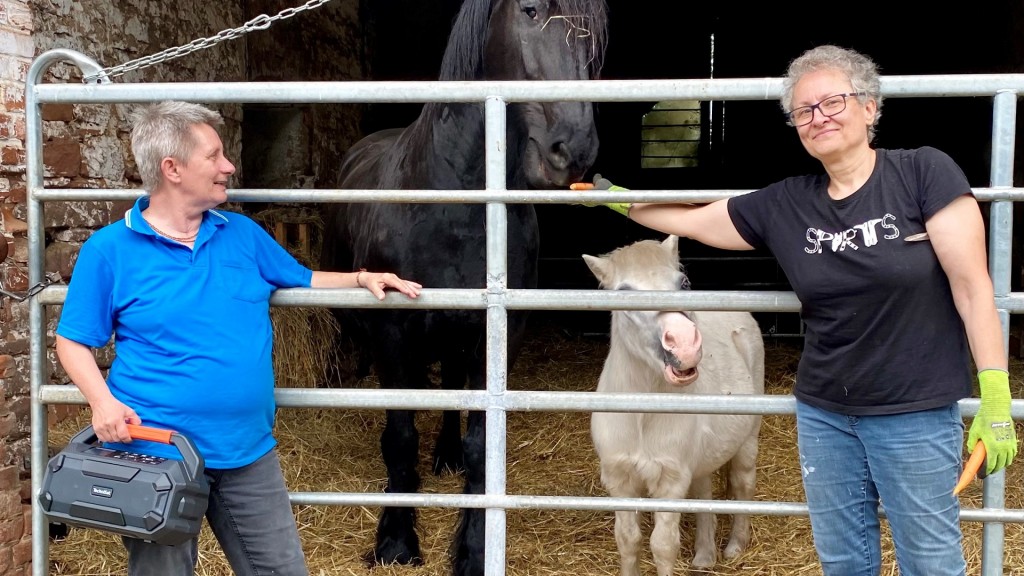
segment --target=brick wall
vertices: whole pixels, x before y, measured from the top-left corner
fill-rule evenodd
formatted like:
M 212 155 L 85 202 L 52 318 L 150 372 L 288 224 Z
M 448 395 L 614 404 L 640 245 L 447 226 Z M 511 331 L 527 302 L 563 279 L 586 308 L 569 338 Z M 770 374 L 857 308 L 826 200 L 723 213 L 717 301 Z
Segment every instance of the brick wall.
M 23 145 L 25 130 L 24 105 L 24 79 L 34 53 L 31 12 L 26 2 L 3 0 L 0 4 L 0 116 L 0 230 L 10 249 L 9 265 L 0 266 L 0 283 L 8 291 L 26 290 L 27 276 L 25 266 L 27 258 L 24 217 L 25 188 L 24 181 L 25 154 Z M 26 310 L 24 305 L 18 305 L 5 298 L 0 304 L 0 573 L 13 576 L 28 574 L 31 558 L 30 526 L 31 512 L 22 502 L 28 491 L 21 483 L 21 465 L 12 455 L 9 443 L 17 438 L 27 421 L 19 421 L 18 416 L 27 410 L 24 400 L 26 391 L 17 375 L 19 367 L 27 356 L 27 343 L 19 333 Z

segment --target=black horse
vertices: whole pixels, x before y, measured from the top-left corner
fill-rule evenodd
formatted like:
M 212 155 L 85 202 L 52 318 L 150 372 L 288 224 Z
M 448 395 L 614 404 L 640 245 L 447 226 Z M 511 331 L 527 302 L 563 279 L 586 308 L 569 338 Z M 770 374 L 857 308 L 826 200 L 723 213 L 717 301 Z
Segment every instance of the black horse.
M 597 77 L 605 48 L 607 21 L 605 0 L 465 0 L 455 21 L 442 63 L 440 80 L 583 80 Z M 333 204 L 327 209 L 322 264 L 325 269 L 390 271 L 431 288 L 481 288 L 486 286 L 485 207 L 479 204 Z M 353 146 L 342 162 L 340 188 L 375 189 L 484 189 L 485 183 L 483 104 L 426 104 L 417 120 L 407 128 L 387 130 L 370 135 Z M 387 389 L 421 389 L 429 387 L 429 366 L 440 361 L 441 384 L 444 389 L 485 388 L 485 314 L 478 310 L 349 310 L 336 310 L 343 327 L 368 347 L 380 384 Z M 562 188 L 582 178 L 596 158 L 598 143 L 591 103 L 514 103 L 507 108 L 507 188 Z M 484 412 L 470 412 L 465 439 L 461 441 L 459 411 L 446 411 L 433 457 L 434 471 L 466 470 L 465 493 L 484 493 Z M 388 474 L 387 492 L 410 493 L 419 490 L 418 435 L 412 410 L 390 410 L 380 443 Z M 536 288 L 539 235 L 534 206 L 521 204 L 508 206 L 508 287 Z M 380 515 L 375 550 L 367 557 L 379 563 L 422 563 L 413 507 L 386 507 Z M 463 510 L 452 550 L 453 572 L 459 576 L 483 574 L 484 510 Z M 515 360 L 525 328 L 524 314 L 509 314 L 509 366 Z

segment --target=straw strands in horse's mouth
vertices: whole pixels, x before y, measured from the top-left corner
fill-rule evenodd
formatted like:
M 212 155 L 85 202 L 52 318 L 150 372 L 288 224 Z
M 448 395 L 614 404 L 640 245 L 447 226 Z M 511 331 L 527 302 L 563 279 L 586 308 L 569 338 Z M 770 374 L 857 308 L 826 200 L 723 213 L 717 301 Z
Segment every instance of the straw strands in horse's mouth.
M 387 476 L 379 452 L 379 436 L 385 418 L 382 411 L 304 409 L 278 411 L 277 438 L 289 488 L 295 491 L 381 492 Z M 295 509 L 311 575 L 449 576 L 447 553 L 458 510 L 427 508 L 418 511 L 419 530 L 425 562 L 423 566 L 378 566 L 368 570 L 361 557 L 373 547 L 378 510 L 372 507 L 299 506 Z M 602 496 L 598 465 L 589 436 L 589 413 L 514 413 L 508 413 L 508 493 Z M 510 576 L 616 575 L 619 571 L 611 511 L 509 510 L 506 574 Z M 534 328 L 509 382 L 513 389 L 588 391 L 595 387 L 607 347 L 603 340 L 569 335 L 564 330 Z M 819 574 L 807 517 L 754 516 L 752 546 L 736 561 L 719 561 L 714 570 L 700 574 L 785 576 Z M 790 416 L 765 416 L 761 431 L 756 500 L 802 502 L 794 425 Z M 100 575 L 125 573 L 125 555 L 117 537 L 74 528 L 66 540 L 51 544 L 51 574 Z M 771 395 L 791 392 L 799 349 L 789 343 L 766 342 L 766 388 Z M 227 576 L 232 573 L 208 529 L 203 528 L 198 576 Z M 1005 574 L 1024 574 L 1024 535 L 1019 524 L 1006 524 Z M 422 451 L 423 493 L 461 493 L 462 477 L 430 475 L 429 448 Z M 968 573 L 980 573 L 981 523 L 964 522 Z M 1010 466 L 1007 481 L 1007 507 L 1024 508 L 1024 462 Z M 683 514 L 681 552 L 676 574 L 686 574 L 692 551 L 693 516 Z M 89 420 L 87 412 L 51 431 L 51 444 L 60 445 Z M 422 447 L 432 447 L 440 413 L 424 412 L 419 415 Z M 1014 359 L 1011 366 L 1015 398 L 1024 396 L 1024 362 Z M 981 483 L 975 483 L 963 493 L 963 507 L 980 507 Z M 884 545 L 883 574 L 896 574 L 892 547 Z M 719 521 L 720 550 L 727 538 L 728 522 Z M 656 574 L 648 552 L 641 570 L 648 575 Z M 353 386 L 377 386 L 371 377 Z M 645 538 L 649 537 L 650 522 L 644 522 Z M 724 498 L 720 484 L 715 498 Z

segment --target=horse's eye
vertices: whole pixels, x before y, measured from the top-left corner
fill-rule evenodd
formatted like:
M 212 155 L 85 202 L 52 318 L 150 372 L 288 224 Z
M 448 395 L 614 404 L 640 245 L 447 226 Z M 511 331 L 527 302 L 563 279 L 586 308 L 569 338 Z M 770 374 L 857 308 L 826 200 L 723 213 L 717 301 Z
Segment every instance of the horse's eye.
M 536 8 L 532 7 L 527 7 L 523 9 L 523 11 L 530 19 L 536 19 L 538 14 Z

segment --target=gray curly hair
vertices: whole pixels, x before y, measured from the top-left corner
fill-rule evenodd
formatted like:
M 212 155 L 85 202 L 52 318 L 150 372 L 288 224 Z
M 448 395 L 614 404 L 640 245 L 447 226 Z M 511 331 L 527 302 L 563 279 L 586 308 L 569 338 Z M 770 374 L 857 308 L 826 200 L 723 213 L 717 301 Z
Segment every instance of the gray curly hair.
M 193 125 L 207 124 L 215 128 L 223 124 L 223 119 L 219 113 L 198 104 L 174 101 L 165 101 L 143 107 L 134 117 L 131 139 L 131 147 L 145 190 L 152 192 L 160 182 L 162 177 L 160 165 L 164 157 L 172 157 L 182 162 L 187 162 L 196 145 L 191 129 Z
M 875 135 L 875 127 L 880 119 L 883 99 L 880 90 L 880 77 L 877 65 L 868 57 L 851 49 L 847 49 L 832 45 L 821 45 L 805 52 L 790 63 L 784 81 L 780 103 L 784 112 L 792 110 L 792 101 L 795 84 L 806 74 L 822 70 L 836 70 L 842 72 L 850 82 L 853 92 L 860 92 L 866 95 L 856 97 L 863 104 L 873 99 L 876 103 L 876 111 L 873 122 L 868 128 L 868 142 L 872 141 Z

